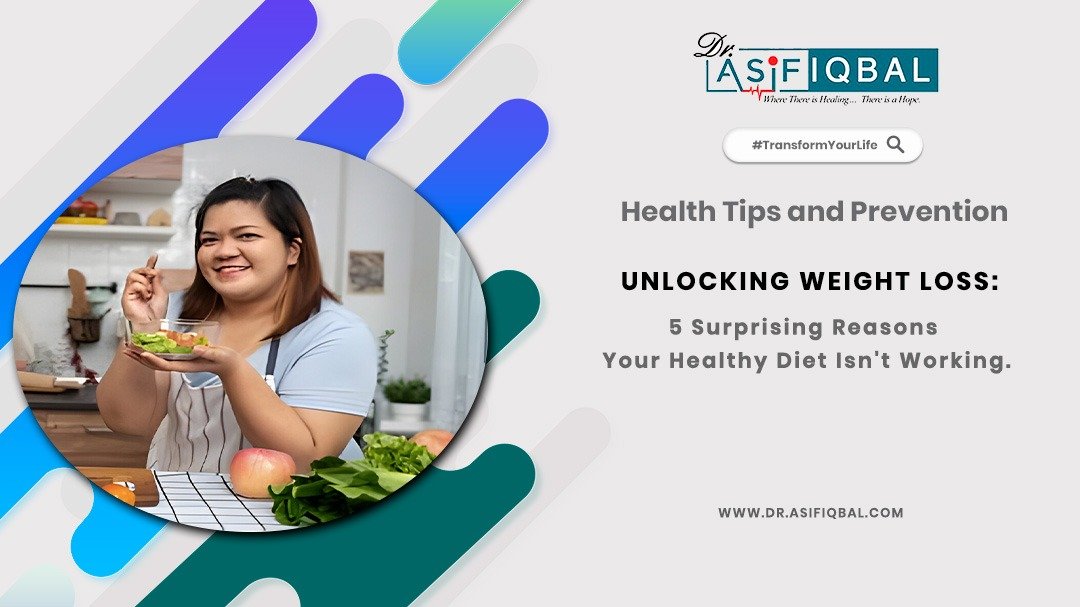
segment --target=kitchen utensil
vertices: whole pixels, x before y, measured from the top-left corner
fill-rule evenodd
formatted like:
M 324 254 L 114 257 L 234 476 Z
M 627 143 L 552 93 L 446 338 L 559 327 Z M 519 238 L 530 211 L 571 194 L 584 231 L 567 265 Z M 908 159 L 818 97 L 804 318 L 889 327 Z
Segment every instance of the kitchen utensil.
M 65 387 L 59 387 L 55 385 L 56 378 L 51 375 L 44 374 L 25 371 L 17 371 L 20 384 L 24 392 L 55 393 L 59 393 L 64 391 Z
M 26 392 L 39 392 L 58 393 L 68 389 L 80 389 L 89 379 L 85 377 L 55 377 L 51 375 L 25 371 L 18 371 L 18 375 L 21 387 Z
M 137 226 L 141 225 L 141 222 L 139 214 L 134 212 L 116 212 L 113 219 L 113 225 L 126 225 Z
M 111 309 L 98 316 L 94 316 L 86 318 L 68 318 L 71 338 L 76 342 L 85 343 L 93 343 L 99 341 L 100 337 L 100 329 L 102 319 Z
M 72 389 L 79 389 L 87 383 L 89 379 L 85 377 L 58 377 L 54 378 L 54 387 Z
M 87 285 L 85 276 L 80 272 L 73 268 L 68 268 L 68 278 L 70 287 L 72 294 L 72 304 L 68 311 L 68 318 L 85 318 L 90 317 L 90 311 L 91 307 L 87 298 L 87 293 L 86 289 Z
M 154 226 L 167 227 L 172 225 L 172 219 L 170 214 L 163 208 L 158 208 L 149 215 L 146 224 L 148 226 Z
M 136 500 L 135 507 L 149 507 L 157 505 L 159 501 L 159 496 L 155 479 L 151 470 L 140 468 L 101 467 L 75 467 L 78 471 L 100 487 L 116 482 L 125 483 L 133 483 Z

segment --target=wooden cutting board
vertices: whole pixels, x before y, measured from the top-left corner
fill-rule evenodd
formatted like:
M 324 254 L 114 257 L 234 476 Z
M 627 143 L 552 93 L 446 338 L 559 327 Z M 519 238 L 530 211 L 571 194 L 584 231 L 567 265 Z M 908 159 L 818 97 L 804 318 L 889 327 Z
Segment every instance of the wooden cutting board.
M 73 268 L 68 268 L 68 275 L 69 283 L 72 294 L 72 303 L 68 310 L 68 316 L 71 318 L 86 318 L 90 316 L 91 308 L 87 296 L 87 284 L 85 276 L 80 272 Z
M 77 470 L 97 485 L 102 487 L 113 482 L 130 482 L 135 485 L 136 507 L 148 507 L 158 505 L 159 497 L 153 473 L 149 469 L 139 468 L 99 467 L 76 467 Z

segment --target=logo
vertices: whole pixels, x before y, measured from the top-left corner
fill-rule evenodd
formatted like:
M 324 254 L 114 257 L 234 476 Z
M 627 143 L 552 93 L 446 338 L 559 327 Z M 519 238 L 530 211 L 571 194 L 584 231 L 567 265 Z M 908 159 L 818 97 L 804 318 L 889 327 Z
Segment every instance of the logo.
M 724 33 L 708 32 L 699 37 L 694 57 L 704 58 L 706 92 L 732 93 L 739 92 L 754 94 L 759 98 L 768 93 L 914 93 L 938 92 L 939 81 L 937 48 L 794 48 L 736 47 Z

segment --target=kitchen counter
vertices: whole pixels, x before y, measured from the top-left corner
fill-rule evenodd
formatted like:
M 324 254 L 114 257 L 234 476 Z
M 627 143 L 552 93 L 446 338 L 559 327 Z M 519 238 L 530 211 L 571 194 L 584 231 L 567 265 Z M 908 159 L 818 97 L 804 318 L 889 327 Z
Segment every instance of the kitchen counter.
M 97 411 L 96 394 L 96 385 L 88 384 L 77 390 L 68 390 L 58 393 L 23 392 L 30 409 L 38 410 Z
M 96 400 L 96 385 L 87 385 L 78 390 L 69 390 L 59 393 L 23 393 L 35 418 L 48 438 L 68 461 L 77 466 L 134 467 L 142 467 L 146 464 L 150 438 L 115 433 L 107 426 L 98 411 Z

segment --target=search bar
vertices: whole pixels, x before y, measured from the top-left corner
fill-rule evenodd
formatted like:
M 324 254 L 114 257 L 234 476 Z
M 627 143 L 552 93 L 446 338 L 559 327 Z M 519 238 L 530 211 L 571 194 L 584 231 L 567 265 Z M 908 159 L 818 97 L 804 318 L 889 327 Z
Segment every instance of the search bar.
M 732 161 L 738 163 L 911 163 L 921 155 L 923 148 L 921 136 L 912 129 L 900 128 L 736 128 L 726 134 L 723 145 L 724 154 Z

